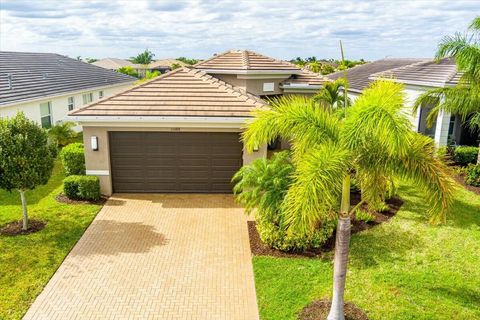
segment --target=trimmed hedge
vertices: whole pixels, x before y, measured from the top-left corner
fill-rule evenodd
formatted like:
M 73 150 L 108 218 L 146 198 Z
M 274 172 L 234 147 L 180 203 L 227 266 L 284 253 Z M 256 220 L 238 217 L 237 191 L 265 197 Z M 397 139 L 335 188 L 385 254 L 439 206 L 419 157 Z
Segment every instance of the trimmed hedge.
M 466 166 L 471 163 L 476 163 L 478 154 L 478 147 L 470 146 L 457 146 L 453 151 L 453 158 L 455 162 L 455 164 L 463 166 Z
M 100 199 L 100 186 L 98 177 L 94 176 L 70 175 L 63 180 L 64 188 L 64 192 L 67 197 L 71 199 L 90 200 L 96 200 Z
M 67 176 L 74 175 L 85 175 L 85 166 L 84 147 L 82 143 L 73 143 L 64 147 L 60 153 L 60 157 Z

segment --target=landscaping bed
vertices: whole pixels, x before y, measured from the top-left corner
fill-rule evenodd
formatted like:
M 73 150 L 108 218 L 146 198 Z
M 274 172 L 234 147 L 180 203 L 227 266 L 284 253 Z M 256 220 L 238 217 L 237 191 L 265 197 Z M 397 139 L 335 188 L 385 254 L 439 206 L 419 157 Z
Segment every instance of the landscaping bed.
M 463 173 L 459 173 L 461 174 L 454 175 L 454 179 L 461 185 L 466 189 L 477 194 L 478 195 L 480 195 L 480 187 L 477 187 L 469 185 L 465 183 L 465 174 Z
M 68 198 L 65 194 L 61 193 L 54 198 L 59 202 L 61 203 L 72 204 L 86 204 L 103 205 L 107 202 L 108 198 L 109 197 L 103 196 L 97 200 L 88 200 L 72 199 Z
M 259 256 L 286 257 L 298 258 L 302 257 L 313 258 L 323 257 L 327 253 L 334 249 L 335 241 L 335 232 L 322 247 L 314 250 L 310 250 L 303 252 L 286 252 L 271 248 L 264 244 L 261 239 L 257 230 L 255 221 L 248 221 L 248 229 L 250 241 L 250 246 L 252 255 Z M 361 221 L 352 218 L 352 224 L 351 233 L 354 234 L 371 228 L 377 225 L 385 222 L 392 218 L 399 210 L 404 201 L 397 196 L 386 201 L 389 209 L 390 210 L 379 213 L 372 213 L 375 219 L 369 222 Z M 351 197 L 352 206 L 360 203 L 360 194 L 354 192 Z M 366 206 L 365 204 L 360 207 L 366 211 Z
M 323 320 L 327 319 L 331 304 L 331 301 L 327 299 L 323 299 L 321 300 L 316 300 L 312 302 L 303 309 L 299 316 L 298 320 Z M 369 320 L 365 312 L 354 304 L 350 302 L 346 302 L 344 305 L 344 310 L 345 320 Z
M 28 223 L 28 227 L 26 231 L 22 229 L 23 225 L 23 221 L 22 220 L 11 222 L 0 228 L 0 234 L 9 236 L 24 235 L 36 232 L 41 230 L 45 227 L 46 223 L 45 222 L 40 220 L 30 219 Z

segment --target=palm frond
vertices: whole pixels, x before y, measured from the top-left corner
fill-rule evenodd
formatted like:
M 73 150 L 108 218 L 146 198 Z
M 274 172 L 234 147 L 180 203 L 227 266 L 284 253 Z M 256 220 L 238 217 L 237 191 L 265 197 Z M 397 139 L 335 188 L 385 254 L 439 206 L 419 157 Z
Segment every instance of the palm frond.
M 319 222 L 331 220 L 335 217 L 339 202 L 339 196 L 341 192 L 342 178 L 348 173 L 349 161 L 349 152 L 340 146 L 330 142 L 318 145 L 310 150 L 303 156 L 302 160 L 296 163 L 296 167 L 293 176 L 293 182 L 286 195 L 282 205 L 282 209 L 286 217 L 286 222 L 292 230 L 306 232 L 313 229 Z
M 328 112 L 317 107 L 311 99 L 303 96 L 288 96 L 277 99 L 271 102 L 270 109 L 261 109 L 253 112 L 253 120 L 248 122 L 242 136 L 247 151 L 251 151 L 256 147 L 263 144 L 268 143 L 280 137 L 286 140 L 293 140 L 297 141 L 297 145 L 303 145 L 302 150 L 306 148 L 326 140 L 338 140 L 338 135 L 339 119 L 331 116 Z
M 477 16 L 472 22 L 469 27 L 469 29 L 475 32 L 480 32 L 480 16 Z
M 388 154 L 394 154 L 401 150 L 405 149 L 402 139 L 413 128 L 410 122 L 405 116 L 402 109 L 404 105 L 405 97 L 402 85 L 388 80 L 380 80 L 374 82 L 369 88 L 365 89 L 362 95 L 356 100 L 354 105 L 349 110 L 349 115 L 345 122 L 342 138 L 346 146 L 351 150 L 358 150 L 366 148 L 370 149 L 369 146 L 375 145 L 380 152 L 384 152 Z
M 453 195 L 455 186 L 448 169 L 436 155 L 434 143 L 432 139 L 423 135 L 412 132 L 410 136 L 405 142 L 408 146 L 408 152 L 404 154 L 400 154 L 397 158 L 392 157 L 390 163 L 391 169 L 398 175 L 403 178 L 411 181 L 423 191 L 428 207 L 427 213 L 432 223 L 444 223 L 449 209 L 453 201 Z

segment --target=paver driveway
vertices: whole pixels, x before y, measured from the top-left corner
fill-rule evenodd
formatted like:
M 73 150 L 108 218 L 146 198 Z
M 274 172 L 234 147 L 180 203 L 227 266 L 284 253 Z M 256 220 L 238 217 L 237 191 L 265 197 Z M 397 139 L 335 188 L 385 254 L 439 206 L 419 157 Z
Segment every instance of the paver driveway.
M 111 197 L 26 314 L 24 319 L 246 319 L 251 320 L 258 319 L 258 315 L 246 220 L 241 208 L 235 205 L 231 195 L 134 195 L 121 194 Z

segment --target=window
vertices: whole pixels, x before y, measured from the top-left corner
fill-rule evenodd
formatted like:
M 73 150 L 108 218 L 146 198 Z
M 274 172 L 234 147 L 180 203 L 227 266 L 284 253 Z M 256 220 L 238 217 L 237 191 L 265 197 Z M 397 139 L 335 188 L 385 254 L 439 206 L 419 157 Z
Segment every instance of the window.
M 74 109 L 75 105 L 74 101 L 74 97 L 72 96 L 73 97 L 68 97 L 68 110 L 71 111 Z
M 51 102 L 44 102 L 46 103 L 41 103 L 40 106 L 41 124 L 43 128 L 50 128 L 52 125 L 51 106 Z
M 266 92 L 270 92 L 274 91 L 274 83 L 272 82 L 270 83 L 263 83 L 263 91 Z
M 84 105 L 87 104 L 91 103 L 93 100 L 93 93 L 87 93 L 82 95 L 83 99 L 83 103 Z
M 102 99 L 104 96 L 104 92 L 103 91 L 99 91 L 99 99 Z

